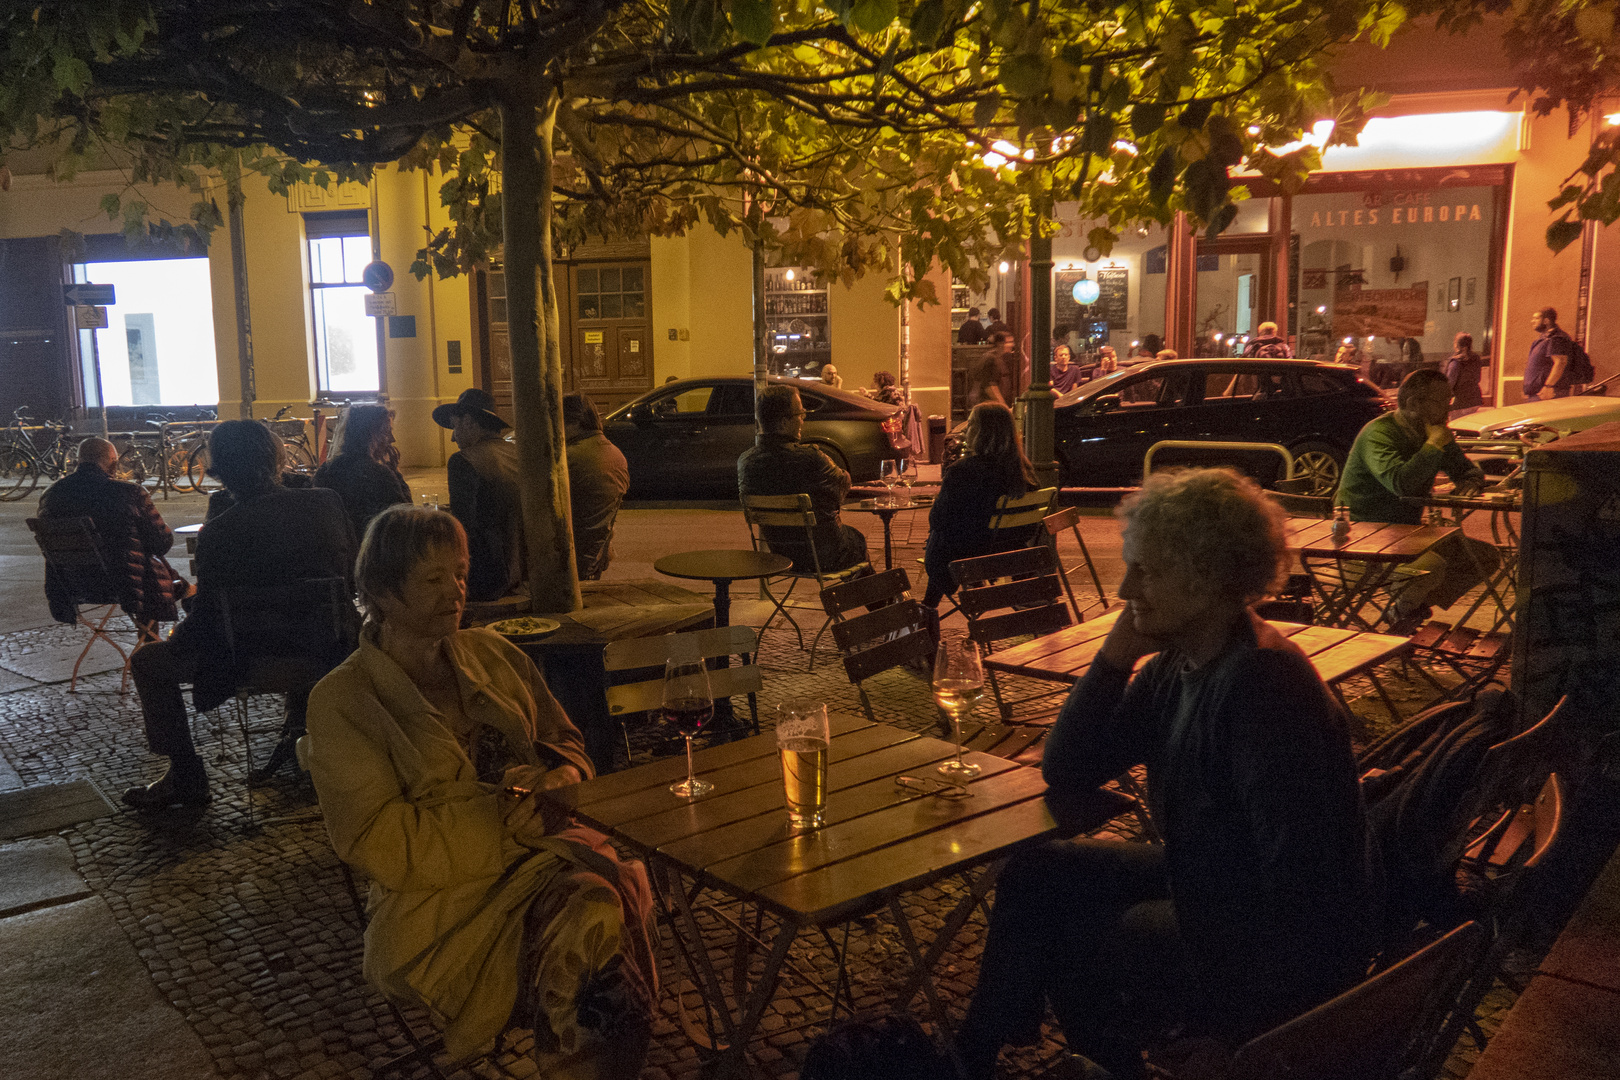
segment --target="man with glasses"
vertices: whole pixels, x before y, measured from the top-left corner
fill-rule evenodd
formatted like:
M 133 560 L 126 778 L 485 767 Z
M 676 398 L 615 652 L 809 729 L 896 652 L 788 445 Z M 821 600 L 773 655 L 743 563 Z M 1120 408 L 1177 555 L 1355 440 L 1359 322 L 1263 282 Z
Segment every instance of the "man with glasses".
M 760 429 L 755 446 L 745 451 L 738 459 L 739 488 L 743 497 L 809 494 L 817 521 L 813 529 L 816 560 L 812 560 L 802 529 L 764 526 L 761 533 L 773 552 L 792 558 L 796 569 L 813 571 L 817 560 L 823 573 L 841 570 L 867 561 L 866 537 L 859 531 L 840 522 L 840 507 L 851 485 L 850 474 L 836 465 L 818 446 L 800 441 L 806 412 L 796 388 L 773 384 L 759 394 L 755 409 Z

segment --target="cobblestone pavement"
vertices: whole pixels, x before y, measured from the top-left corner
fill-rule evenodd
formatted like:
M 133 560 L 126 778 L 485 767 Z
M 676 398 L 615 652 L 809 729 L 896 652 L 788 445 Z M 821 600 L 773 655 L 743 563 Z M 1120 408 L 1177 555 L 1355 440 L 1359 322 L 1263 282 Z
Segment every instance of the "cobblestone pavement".
M 63 830 L 85 881 L 108 903 L 161 991 L 200 1036 L 224 1078 L 368 1078 L 407 1045 L 389 1010 L 360 980 L 361 932 L 306 779 L 286 776 L 254 793 L 259 828 L 249 829 L 241 736 L 222 713 L 193 723 L 199 747 L 210 766 L 215 801 L 204 809 L 144 817 L 122 812 Z M 0 751 L 27 786 L 88 777 L 114 801 L 124 787 L 153 780 L 161 762 L 146 753 L 134 694 L 118 695 L 118 673 L 81 678 L 79 694 L 67 694 L 66 683 L 32 686 L 0 694 Z M 816 985 L 832 985 L 836 958 L 826 943 L 803 939 L 793 948 L 783 990 L 765 1018 L 753 1055 L 763 1075 L 795 1078 L 804 1046 L 829 1010 Z M 816 695 L 838 710 L 856 713 L 860 703 L 835 657 L 825 651 L 813 675 L 789 633 L 771 630 L 760 647 L 766 678 L 761 717 L 768 722 L 771 704 L 787 696 Z M 858 1009 L 882 1009 L 909 966 L 895 926 L 884 914 L 854 922 L 846 936 L 852 996 Z M 645 1080 L 697 1077 L 702 1072 L 696 1051 L 679 1024 L 678 1004 L 697 1005 L 677 970 L 666 963 L 664 999 Z M 892 671 L 869 682 L 878 719 L 921 732 L 933 732 L 935 714 L 926 684 L 914 675 Z M 982 910 L 970 920 L 938 973 L 939 990 L 957 1020 L 972 990 L 984 929 Z M 927 937 L 964 892 L 954 879 L 908 898 L 907 911 Z M 78 630 L 56 627 L 0 637 L 0 663 L 71 641 Z M 461 1075 L 533 1075 L 525 1037 Z M 1037 1075 L 1062 1049 L 1054 1037 L 1003 1057 L 1007 1076 Z M 261 756 L 273 741 L 279 702 L 261 697 L 250 708 Z M 651 728 L 631 732 L 638 759 L 661 745 L 663 734 Z M 1357 704 L 1376 733 L 1388 720 L 1370 698 Z M 1495 998 L 1484 1011 L 1495 1017 L 1506 1008 Z M 722 925 L 711 915 L 718 950 Z M 414 1014 L 411 1021 L 426 1031 L 426 1017 Z

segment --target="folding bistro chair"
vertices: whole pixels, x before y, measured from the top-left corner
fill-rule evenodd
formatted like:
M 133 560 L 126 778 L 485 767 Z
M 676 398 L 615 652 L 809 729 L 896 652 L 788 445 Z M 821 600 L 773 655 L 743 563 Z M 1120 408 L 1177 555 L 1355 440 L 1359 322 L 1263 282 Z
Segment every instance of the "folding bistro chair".
M 951 562 L 951 572 L 958 585 L 957 605 L 968 621 L 968 637 L 989 653 L 998 642 L 1014 637 L 1043 636 L 1076 623 L 1067 600 L 1058 561 L 1050 547 L 1043 545 Z M 1058 688 L 1015 701 L 1005 699 L 994 669 L 987 667 L 986 674 L 1002 720 L 1012 719 L 1012 706 L 1056 694 L 1068 694 L 1069 684 L 1059 684 Z
M 986 552 L 1006 551 L 1028 547 L 1048 538 L 1042 524 L 1057 496 L 1057 487 L 1039 489 L 1016 496 L 1003 496 L 997 501 L 988 526 L 992 536 L 986 543 Z M 946 594 L 956 611 L 955 588 Z
M 873 568 L 868 561 L 840 570 L 828 572 L 822 569 L 814 541 L 814 530 L 817 520 L 809 494 L 774 496 L 743 496 L 741 500 L 755 551 L 772 551 L 762 529 L 769 527 L 803 530 L 812 566 L 808 570 L 797 565 L 775 578 L 791 582 L 779 600 L 770 589 L 770 579 L 762 579 L 762 586 L 775 608 L 760 629 L 761 636 L 777 615 L 781 615 L 794 627 L 800 648 L 804 649 L 803 632 L 788 609 L 789 601 L 800 580 L 814 580 L 819 590 L 870 573 Z M 814 669 L 816 647 L 828 624 L 824 622 L 811 643 L 809 670 Z
M 864 685 L 864 680 L 899 666 L 912 666 L 922 672 L 930 672 L 937 645 L 928 611 L 910 595 L 910 580 L 902 567 L 836 584 L 822 590 L 821 598 L 849 680 L 855 686 L 868 719 L 878 722 Z
M 603 661 L 611 682 L 615 675 L 633 680 L 608 686 L 606 693 L 609 715 L 619 720 L 629 762 L 631 752 L 626 719 L 631 715 L 656 710 L 662 706 L 663 670 L 667 660 L 682 652 L 711 662 L 709 676 L 712 697 L 717 701 L 746 693 L 750 710 L 750 725 L 754 734 L 760 733 L 757 696 L 762 687 L 761 669 L 753 662 L 758 640 L 755 630 L 746 626 L 729 626 L 646 638 L 628 638 L 607 643 Z M 730 666 L 733 655 L 741 658 L 741 666 Z M 712 662 L 724 658 L 725 666 L 716 667 Z
M 1100 581 L 1100 577 L 1079 528 L 1080 513 L 1077 507 L 1068 507 L 1046 516 L 1043 520 L 1047 541 L 1056 559 L 1059 576 L 1077 618 L 1083 618 L 1083 613 L 1099 605 L 1106 612 L 1109 608 L 1109 600 Z M 1096 601 L 1081 607 L 1070 582 L 1070 576 L 1083 567 L 1087 570 L 1095 588 Z M 1071 566 L 1064 566 L 1058 547 L 1060 536 L 1065 528 L 1072 533 L 1080 552 L 1082 561 Z
M 159 638 L 155 622 L 139 622 L 137 642 L 128 651 L 106 631 L 109 621 L 120 612 L 127 585 L 123 572 L 108 566 L 94 519 L 86 516 L 73 518 L 27 518 L 27 524 L 47 562 L 72 588 L 77 624 L 89 630 L 91 635 L 76 661 L 71 675 L 69 693 L 75 693 L 78 674 L 84 659 L 97 640 L 104 641 L 117 651 L 123 661 L 119 694 L 128 692 L 130 658 L 141 645 Z M 92 622 L 96 609 L 100 609 L 98 619 Z M 92 609 L 89 618 L 84 611 L 85 606 Z
M 269 586 L 227 586 L 221 598 L 221 621 L 230 655 L 240 681 L 230 703 L 242 739 L 247 774 L 254 773 L 252 736 L 264 733 L 251 728 L 247 700 L 254 696 L 306 693 L 354 650 L 359 619 L 347 583 L 341 578 L 317 578 Z M 289 730 L 286 719 L 278 730 L 278 748 L 302 733 Z M 254 801 L 250 785 L 244 785 L 250 829 L 254 824 Z

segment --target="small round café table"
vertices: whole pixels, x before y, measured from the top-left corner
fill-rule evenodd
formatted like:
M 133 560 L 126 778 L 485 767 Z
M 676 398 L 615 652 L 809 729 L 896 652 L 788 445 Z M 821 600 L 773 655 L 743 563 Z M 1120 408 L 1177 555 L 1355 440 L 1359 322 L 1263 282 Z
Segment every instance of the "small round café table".
M 782 573 L 792 567 L 789 557 L 746 549 L 692 550 L 666 556 L 654 562 L 654 569 L 659 573 L 676 578 L 708 580 L 714 584 L 715 592 L 714 605 L 716 627 L 728 626 L 730 606 L 729 586 L 732 581 L 763 578 Z

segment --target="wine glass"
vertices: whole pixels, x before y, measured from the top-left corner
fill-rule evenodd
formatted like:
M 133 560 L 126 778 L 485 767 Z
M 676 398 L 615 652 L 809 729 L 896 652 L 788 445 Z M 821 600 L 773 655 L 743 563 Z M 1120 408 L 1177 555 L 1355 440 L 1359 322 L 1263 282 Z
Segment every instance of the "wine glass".
M 983 695 L 985 677 L 977 643 L 968 638 L 941 640 L 936 658 L 932 685 L 936 702 L 951 718 L 954 741 L 957 747 L 956 756 L 938 767 L 938 772 L 948 780 L 957 783 L 964 783 L 981 772 L 980 765 L 962 761 L 961 721 L 970 714 Z
M 441 496 L 437 493 L 424 493 L 421 497 L 421 504 L 423 509 L 439 510 L 441 505 Z
M 909 501 L 909 491 L 919 478 L 919 469 L 915 457 L 908 457 L 901 461 L 902 470 L 900 474 L 900 484 L 907 489 Z
M 886 505 L 894 505 L 893 489 L 903 473 L 903 462 L 898 460 L 885 459 L 880 462 L 880 482 L 885 486 L 887 493 L 884 501 Z
M 666 663 L 662 699 L 663 717 L 685 738 L 688 767 L 687 779 L 672 784 L 669 791 L 681 797 L 695 798 L 713 790 L 713 783 L 696 779 L 693 762 L 692 738 L 712 719 L 714 707 L 707 668 L 701 659 L 671 659 Z

